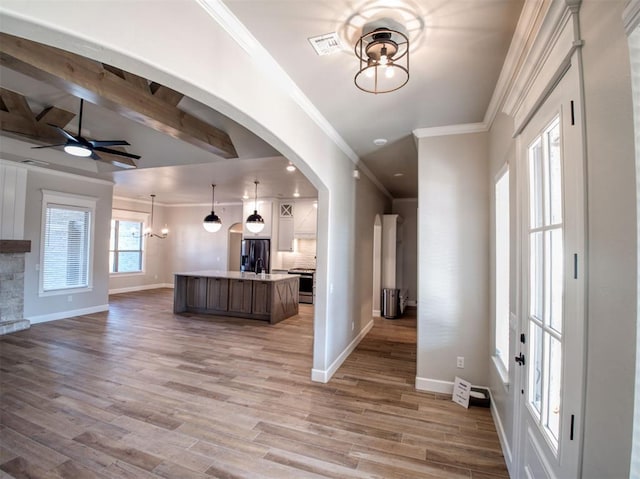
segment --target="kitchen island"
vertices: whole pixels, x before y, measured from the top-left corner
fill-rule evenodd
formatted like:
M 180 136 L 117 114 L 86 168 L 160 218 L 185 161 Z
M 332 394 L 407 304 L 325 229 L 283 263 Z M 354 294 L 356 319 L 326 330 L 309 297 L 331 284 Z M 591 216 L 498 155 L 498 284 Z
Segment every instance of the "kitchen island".
M 208 270 L 191 272 L 175 273 L 174 306 L 174 313 L 187 312 L 228 316 L 269 321 L 273 324 L 298 314 L 298 302 L 299 276 L 290 274 L 269 274 L 262 276 L 258 274 L 229 271 Z

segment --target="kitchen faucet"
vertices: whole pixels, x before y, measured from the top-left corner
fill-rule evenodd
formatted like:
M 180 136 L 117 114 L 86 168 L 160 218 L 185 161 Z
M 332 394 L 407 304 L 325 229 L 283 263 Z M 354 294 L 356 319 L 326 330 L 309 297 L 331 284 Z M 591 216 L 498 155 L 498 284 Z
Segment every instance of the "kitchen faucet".
M 258 257 L 255 264 L 255 273 L 258 274 L 261 272 L 264 267 L 264 263 L 262 258 Z

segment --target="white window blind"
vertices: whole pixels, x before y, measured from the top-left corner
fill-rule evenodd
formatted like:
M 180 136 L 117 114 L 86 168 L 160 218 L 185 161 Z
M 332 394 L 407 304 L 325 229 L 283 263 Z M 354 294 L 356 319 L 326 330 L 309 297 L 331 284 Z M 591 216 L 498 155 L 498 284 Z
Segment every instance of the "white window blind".
M 95 210 L 95 200 L 89 198 L 52 192 L 43 191 L 43 230 L 41 254 L 41 268 L 40 294 L 51 294 L 62 293 L 70 290 L 89 289 L 91 285 L 93 215 Z

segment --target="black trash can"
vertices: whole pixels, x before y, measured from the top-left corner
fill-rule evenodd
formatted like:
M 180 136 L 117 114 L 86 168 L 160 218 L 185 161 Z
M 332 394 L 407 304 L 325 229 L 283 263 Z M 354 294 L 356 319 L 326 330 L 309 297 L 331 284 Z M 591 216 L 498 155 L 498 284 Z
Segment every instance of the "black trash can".
M 382 294 L 381 303 L 382 309 L 381 313 L 384 318 L 391 319 L 397 318 L 399 314 L 399 289 L 389 288 L 385 288 L 382 290 Z

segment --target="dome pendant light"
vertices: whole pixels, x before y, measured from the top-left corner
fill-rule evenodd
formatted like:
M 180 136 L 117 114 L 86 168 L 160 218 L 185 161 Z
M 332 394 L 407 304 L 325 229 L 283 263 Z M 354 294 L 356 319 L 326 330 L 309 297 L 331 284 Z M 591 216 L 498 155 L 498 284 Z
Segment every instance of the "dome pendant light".
M 206 231 L 215 233 L 221 229 L 222 223 L 219 217 L 215 214 L 214 209 L 214 196 L 215 186 L 216 185 L 212 184 L 212 202 L 211 213 L 204 218 L 203 222 L 203 226 Z
M 257 233 L 261 232 L 264 228 L 264 219 L 258 214 L 257 209 L 257 186 L 259 183 L 256 179 L 255 184 L 255 196 L 254 211 L 251 215 L 247 217 L 246 226 L 249 231 L 253 233 Z

